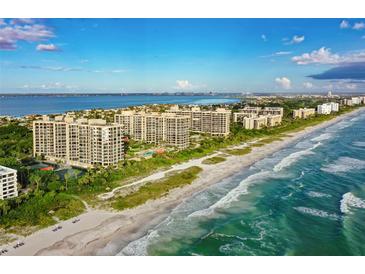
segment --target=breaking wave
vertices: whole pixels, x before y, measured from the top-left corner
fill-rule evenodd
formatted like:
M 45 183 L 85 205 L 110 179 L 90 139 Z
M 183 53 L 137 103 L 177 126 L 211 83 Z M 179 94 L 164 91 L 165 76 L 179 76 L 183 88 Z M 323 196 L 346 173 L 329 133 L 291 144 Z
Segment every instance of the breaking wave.
M 332 137 L 332 134 L 328 133 L 324 133 L 322 134 L 317 137 L 311 139 L 311 141 L 313 141 L 317 142 L 329 139 Z
M 331 195 L 320 192 L 310 191 L 306 194 L 310 197 L 316 198 L 320 198 L 324 197 L 327 198 L 331 197 Z
M 276 165 L 274 166 L 273 170 L 276 172 L 278 172 L 287 167 L 291 165 L 297 161 L 302 157 L 306 155 L 310 155 L 315 153 L 311 151 L 321 145 L 321 143 L 319 142 L 317 143 L 311 147 L 301 151 L 295 152 L 284 158 Z
M 350 210 L 351 207 L 360 208 L 365 208 L 365 201 L 357 197 L 350 192 L 343 194 L 341 201 L 340 202 L 340 209 L 342 213 L 351 213 Z
M 158 231 L 154 230 L 150 232 L 150 233 L 143 237 L 137 240 L 131 242 L 118 253 L 117 256 L 144 256 L 148 255 L 147 248 L 148 244 L 152 237 L 153 238 L 158 237 Z
M 352 170 L 356 170 L 365 168 L 365 161 L 353 158 L 347 157 L 340 157 L 333 163 L 327 165 L 321 168 L 321 170 L 330 173 L 341 173 L 346 172 Z
M 209 215 L 214 212 L 215 209 L 219 208 L 223 208 L 227 207 L 239 199 L 240 196 L 248 193 L 248 189 L 251 184 L 258 181 L 264 180 L 269 177 L 270 177 L 271 172 L 269 171 L 263 171 L 259 172 L 249 176 L 240 182 L 238 186 L 230 191 L 223 197 L 215 203 L 208 208 L 193 212 L 187 217 L 194 217 L 205 216 Z
M 295 210 L 301 213 L 313 216 L 315 216 L 323 218 L 327 218 L 333 220 L 337 220 L 340 218 L 337 214 L 333 213 L 329 213 L 325 211 L 317 209 L 305 207 L 294 207 Z
M 355 142 L 353 142 L 353 145 L 356 146 L 361 147 L 365 147 L 365 142 L 359 141 Z

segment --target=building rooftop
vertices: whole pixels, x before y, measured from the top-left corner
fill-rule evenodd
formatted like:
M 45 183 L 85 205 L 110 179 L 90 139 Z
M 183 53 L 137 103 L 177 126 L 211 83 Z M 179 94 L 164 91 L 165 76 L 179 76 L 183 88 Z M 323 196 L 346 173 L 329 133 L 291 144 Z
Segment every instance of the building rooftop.
M 8 168 L 10 167 L 0 166 L 0 174 L 4 174 L 16 172 L 16 170 L 14 169 Z

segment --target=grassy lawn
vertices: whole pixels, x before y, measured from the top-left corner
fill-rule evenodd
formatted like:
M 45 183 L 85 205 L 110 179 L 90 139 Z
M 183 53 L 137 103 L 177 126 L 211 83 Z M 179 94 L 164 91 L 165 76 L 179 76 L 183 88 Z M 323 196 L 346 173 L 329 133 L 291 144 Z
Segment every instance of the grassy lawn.
M 207 164 L 210 165 L 220 163 L 225 161 L 226 159 L 226 158 L 218 156 L 216 156 L 214 157 L 208 158 L 202 161 L 203 164 Z
M 200 167 L 194 166 L 177 173 L 171 175 L 156 182 L 152 182 L 148 183 L 141 187 L 135 192 L 123 197 L 117 197 L 111 206 L 115 209 L 121 210 L 129 208 L 133 208 L 143 204 L 150 200 L 154 200 L 162 197 L 168 194 L 170 190 L 184 186 L 190 184 L 195 180 L 202 169 Z

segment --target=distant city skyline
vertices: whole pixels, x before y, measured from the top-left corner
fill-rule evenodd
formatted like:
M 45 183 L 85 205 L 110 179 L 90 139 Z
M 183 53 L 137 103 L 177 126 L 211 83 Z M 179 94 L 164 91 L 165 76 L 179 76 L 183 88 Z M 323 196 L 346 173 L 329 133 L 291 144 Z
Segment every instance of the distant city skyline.
M 365 91 L 365 19 L 338 19 L 0 19 L 0 93 L 58 93 L 165 92 L 279 92 L 293 93 L 324 92 L 331 90 L 335 92 L 348 93 Z

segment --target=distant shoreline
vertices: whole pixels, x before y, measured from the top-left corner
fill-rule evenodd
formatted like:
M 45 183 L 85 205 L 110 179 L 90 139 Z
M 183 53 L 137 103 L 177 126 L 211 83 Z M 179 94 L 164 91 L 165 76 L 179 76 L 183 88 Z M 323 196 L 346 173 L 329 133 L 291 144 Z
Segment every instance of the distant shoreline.
M 214 97 L 215 96 L 226 96 L 228 97 L 240 95 L 242 94 L 226 93 L 208 93 L 210 92 L 204 93 L 155 93 L 157 92 L 151 93 L 145 92 L 143 93 L 5 93 L 1 94 L 0 92 L 0 97 L 6 97 L 11 96 L 15 97 L 34 96 L 44 96 L 53 97 L 66 96 L 70 97 L 87 96 L 147 96 L 145 95 L 152 96 L 210 96 Z
M 44 94 L 0 95 L 0 116 L 23 117 L 27 115 L 33 115 L 56 114 L 64 113 L 72 111 L 80 111 L 98 109 L 106 110 L 124 108 L 134 106 L 161 104 L 201 105 L 228 104 L 240 102 L 240 99 L 232 96 L 224 95 L 207 95 L 195 94 L 191 95 L 187 94 L 160 94 L 152 93 L 150 94 Z

